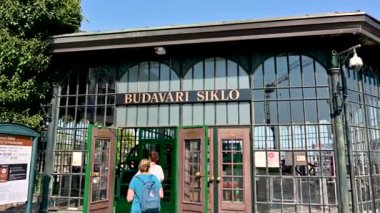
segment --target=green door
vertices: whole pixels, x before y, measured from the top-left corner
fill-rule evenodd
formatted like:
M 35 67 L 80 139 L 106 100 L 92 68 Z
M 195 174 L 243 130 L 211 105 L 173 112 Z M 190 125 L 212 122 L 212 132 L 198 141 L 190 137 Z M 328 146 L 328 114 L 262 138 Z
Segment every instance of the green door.
M 114 190 L 114 175 L 115 155 L 116 133 L 115 129 L 95 127 L 90 125 L 88 133 L 89 138 L 87 147 L 86 164 L 85 190 L 84 205 L 84 212 L 88 213 L 95 212 L 113 212 Z
M 121 213 L 130 212 L 131 204 L 126 202 L 126 193 L 128 189 L 130 181 L 137 172 L 137 167 L 141 159 L 145 158 L 148 159 L 150 151 L 155 151 L 159 153 L 159 159 L 158 164 L 163 168 L 165 179 L 161 182 L 164 190 L 164 197 L 161 203 L 161 212 L 166 213 L 174 213 L 178 212 L 176 208 L 177 200 L 177 169 L 178 165 L 176 157 L 177 128 L 126 128 L 120 130 L 120 139 L 117 146 L 118 150 L 117 152 L 120 157 L 120 162 L 117 163 L 119 172 L 117 172 L 116 181 L 117 182 L 116 189 L 115 207 L 117 213 Z

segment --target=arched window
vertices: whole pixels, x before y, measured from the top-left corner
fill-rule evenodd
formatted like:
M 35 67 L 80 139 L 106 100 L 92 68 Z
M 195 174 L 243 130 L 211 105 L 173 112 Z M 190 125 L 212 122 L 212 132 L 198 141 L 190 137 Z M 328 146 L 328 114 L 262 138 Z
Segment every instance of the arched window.
M 151 92 L 164 91 L 180 91 L 180 81 L 178 76 L 170 66 L 166 64 L 154 61 L 146 61 L 130 67 L 122 68 L 123 74 L 117 83 L 117 93 Z M 179 125 L 179 105 L 175 104 L 163 104 L 161 105 L 145 105 L 122 107 L 118 107 L 117 110 L 116 122 L 118 126 L 166 126 Z
M 213 57 L 202 60 L 193 65 L 186 73 L 184 77 L 182 90 L 207 90 L 230 89 L 237 89 L 250 88 L 249 81 L 249 74 L 237 63 L 231 60 L 217 57 Z M 208 103 L 184 104 L 182 112 L 183 125 L 225 125 L 250 124 L 250 114 L 249 103 L 230 102 L 228 103 Z

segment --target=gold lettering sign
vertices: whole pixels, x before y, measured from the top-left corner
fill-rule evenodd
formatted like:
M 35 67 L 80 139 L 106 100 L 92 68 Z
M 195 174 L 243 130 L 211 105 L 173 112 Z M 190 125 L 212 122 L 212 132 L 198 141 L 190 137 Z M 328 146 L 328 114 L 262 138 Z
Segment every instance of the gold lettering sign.
M 210 90 L 188 91 L 159 92 L 147 92 L 135 93 L 117 94 L 116 99 L 116 105 L 129 105 L 152 104 L 162 104 L 179 103 L 214 102 L 244 101 L 251 101 L 251 93 L 250 89 L 223 89 L 221 90 Z

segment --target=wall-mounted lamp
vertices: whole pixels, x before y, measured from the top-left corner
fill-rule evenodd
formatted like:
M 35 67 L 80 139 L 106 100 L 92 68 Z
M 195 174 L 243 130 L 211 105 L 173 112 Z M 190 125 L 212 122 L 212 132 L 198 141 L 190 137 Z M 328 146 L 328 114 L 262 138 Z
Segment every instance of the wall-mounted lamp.
M 166 49 L 163 47 L 154 47 L 154 50 L 157 55 L 165 55 L 166 53 Z
M 352 54 L 352 56 L 349 60 L 348 67 L 353 70 L 355 71 L 359 71 L 362 67 L 363 66 L 363 62 L 361 58 L 357 55 L 356 49 L 361 47 L 361 44 L 359 44 L 345 50 L 338 53 L 334 50 L 332 51 L 333 57 L 336 56 L 337 56 L 339 61 L 339 65 L 345 64 L 349 56 Z M 347 55 L 344 55 L 345 54 Z

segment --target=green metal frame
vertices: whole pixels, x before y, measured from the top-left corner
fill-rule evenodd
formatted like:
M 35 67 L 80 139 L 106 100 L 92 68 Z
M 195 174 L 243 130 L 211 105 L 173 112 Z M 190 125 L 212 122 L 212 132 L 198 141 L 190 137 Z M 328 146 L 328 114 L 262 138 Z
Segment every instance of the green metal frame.
M 89 203 L 88 199 L 89 191 L 90 173 L 90 168 L 91 170 L 90 164 L 92 148 L 91 144 L 92 140 L 92 130 L 94 126 L 90 124 L 88 128 L 87 139 L 87 144 L 86 148 L 87 152 L 86 151 L 86 156 L 85 165 L 86 163 L 85 172 L 85 180 L 84 193 L 83 212 L 86 213 L 88 210 L 88 203 Z
M 86 156 L 85 177 L 84 196 L 83 209 L 83 213 L 88 213 L 89 195 L 90 173 L 91 169 L 91 164 L 92 142 L 92 131 L 94 127 L 100 127 L 91 124 L 88 127 L 87 140 L 86 151 L 87 149 Z M 113 212 L 115 212 L 115 200 L 114 198 L 112 202 L 113 204 Z M 117 139 L 118 134 L 117 129 L 113 129 L 116 131 L 116 135 L 115 142 L 117 142 L 118 138 Z M 117 158 L 117 153 L 115 153 L 114 157 L 115 163 Z M 109 127 L 102 126 L 101 128 L 109 129 Z M 116 173 L 116 168 L 114 168 L 114 178 Z M 115 194 L 114 190 L 113 189 L 113 194 Z M 116 149 L 116 146 L 112 148 Z M 114 182 L 115 186 L 116 182 Z

